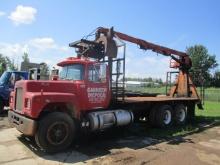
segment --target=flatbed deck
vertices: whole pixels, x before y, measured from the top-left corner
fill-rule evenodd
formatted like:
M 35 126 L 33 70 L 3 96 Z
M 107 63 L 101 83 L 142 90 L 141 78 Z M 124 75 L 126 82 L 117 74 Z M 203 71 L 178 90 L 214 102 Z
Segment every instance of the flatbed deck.
M 124 103 L 132 103 L 147 102 L 159 102 L 163 101 L 161 102 L 166 101 L 199 101 L 199 99 L 198 98 L 182 97 L 175 97 L 177 98 L 166 96 L 158 96 L 156 97 L 125 97 L 124 99 Z

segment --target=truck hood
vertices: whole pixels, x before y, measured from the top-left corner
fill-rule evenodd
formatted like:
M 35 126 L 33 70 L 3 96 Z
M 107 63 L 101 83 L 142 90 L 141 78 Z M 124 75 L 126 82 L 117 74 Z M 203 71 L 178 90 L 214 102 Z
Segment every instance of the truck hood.
M 49 81 L 31 80 L 24 80 L 16 82 L 16 83 L 15 87 L 17 88 L 22 87 L 27 92 L 48 92 L 65 93 L 73 93 L 75 92 L 78 85 L 82 83 L 80 83 L 75 81 Z

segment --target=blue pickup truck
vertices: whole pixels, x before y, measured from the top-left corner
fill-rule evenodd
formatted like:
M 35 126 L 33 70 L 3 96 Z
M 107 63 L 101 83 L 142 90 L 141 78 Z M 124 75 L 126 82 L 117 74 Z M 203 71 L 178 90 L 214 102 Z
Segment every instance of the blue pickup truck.
M 0 115 L 3 111 L 5 106 L 8 106 L 9 102 L 9 100 L 10 92 L 14 89 L 14 85 L 16 81 L 23 80 L 27 80 L 28 78 L 28 72 L 18 71 L 5 71 L 0 78 Z

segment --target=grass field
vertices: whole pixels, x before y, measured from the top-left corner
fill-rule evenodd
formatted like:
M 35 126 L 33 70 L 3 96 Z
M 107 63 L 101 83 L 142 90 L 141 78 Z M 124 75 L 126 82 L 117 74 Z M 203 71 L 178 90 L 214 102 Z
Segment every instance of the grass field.
M 204 110 L 200 110 L 196 109 L 196 114 L 197 118 L 201 118 L 205 120 L 205 119 L 208 120 L 208 119 L 213 120 L 219 120 L 220 122 L 220 102 L 205 101 L 204 108 Z
M 205 101 L 216 101 L 220 103 L 220 88 L 206 88 L 205 91 Z

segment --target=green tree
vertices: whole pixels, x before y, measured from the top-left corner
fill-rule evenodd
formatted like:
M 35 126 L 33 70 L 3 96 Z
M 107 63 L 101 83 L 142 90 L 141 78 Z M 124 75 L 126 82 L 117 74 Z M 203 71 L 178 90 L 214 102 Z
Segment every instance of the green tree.
M 196 45 L 194 46 L 188 47 L 186 51 L 190 56 L 192 60 L 192 67 L 191 69 L 192 73 L 192 77 L 195 84 L 199 86 L 203 84 L 206 86 L 210 86 L 211 84 L 211 73 L 210 75 L 211 70 L 212 70 L 218 66 L 215 55 L 213 55 L 209 54 L 208 50 L 205 46 L 201 45 Z
M 29 56 L 27 52 L 24 52 L 22 56 L 22 60 L 20 69 L 23 71 L 29 71 L 30 68 L 33 68 L 31 63 L 30 62 Z
M 1 54 L 0 55 L 0 76 L 6 69 L 6 61 L 5 57 Z
M 1 53 L 0 55 L 0 75 L 5 71 L 8 69 L 13 70 L 17 70 L 17 67 L 15 65 L 13 60 L 10 60 L 10 58 L 6 56 L 3 56 Z
M 30 60 L 27 52 L 24 52 L 23 56 L 22 57 L 24 63 L 30 63 Z
M 9 70 L 17 71 L 18 69 L 16 65 L 15 64 L 13 59 L 11 60 L 7 57 L 6 56 L 7 62 L 7 66 Z
M 220 87 L 220 70 L 219 70 L 215 72 L 212 80 L 212 85 L 215 87 Z
M 40 72 L 41 76 L 49 76 L 49 68 L 47 64 L 45 63 L 41 63 L 40 65 L 40 69 L 41 71 Z

